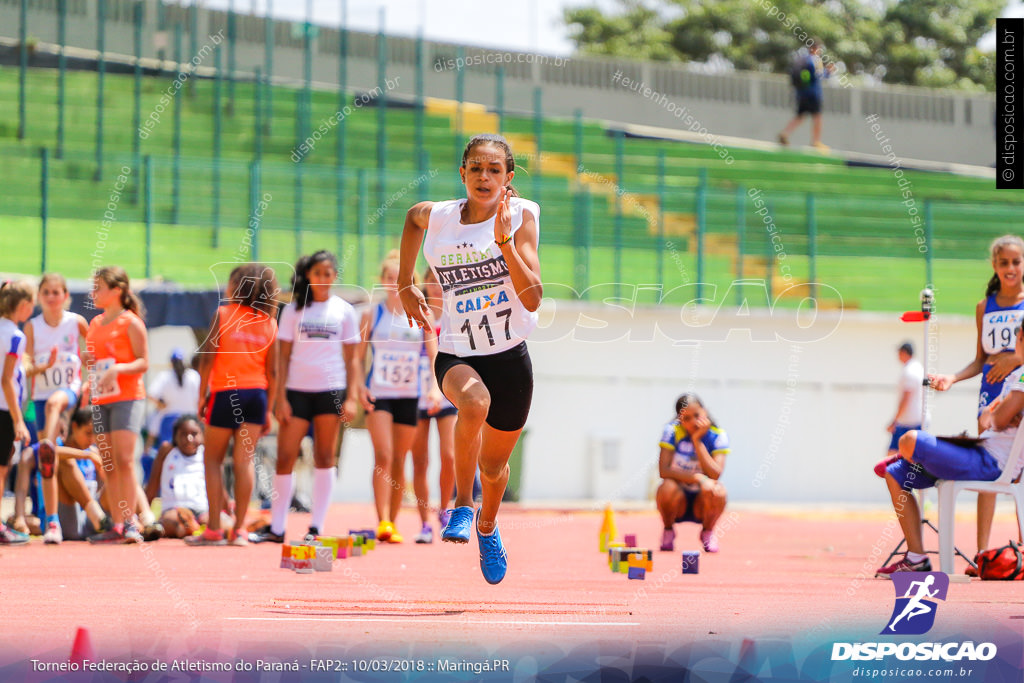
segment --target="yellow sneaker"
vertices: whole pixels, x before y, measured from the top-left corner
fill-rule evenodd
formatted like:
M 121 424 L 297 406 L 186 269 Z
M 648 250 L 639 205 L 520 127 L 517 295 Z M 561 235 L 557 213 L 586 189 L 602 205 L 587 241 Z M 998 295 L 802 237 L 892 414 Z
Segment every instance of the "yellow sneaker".
M 392 526 L 392 530 L 387 542 L 393 544 L 398 544 L 403 543 L 404 540 L 401 534 Z
M 388 541 L 395 530 L 392 522 L 383 519 L 379 524 L 376 533 L 377 540 L 384 541 Z

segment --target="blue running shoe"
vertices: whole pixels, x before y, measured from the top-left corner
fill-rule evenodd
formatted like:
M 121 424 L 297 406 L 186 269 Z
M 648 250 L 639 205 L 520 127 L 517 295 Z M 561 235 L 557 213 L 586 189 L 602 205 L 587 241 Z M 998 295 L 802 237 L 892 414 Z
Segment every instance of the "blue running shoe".
M 471 527 L 473 523 L 473 508 L 468 506 L 452 508 L 450 518 L 442 533 L 442 540 L 447 542 L 462 543 L 468 543 L 471 535 Z
M 501 583 L 507 572 L 507 555 L 503 546 L 497 525 L 495 525 L 493 533 L 489 535 L 482 535 L 477 527 L 477 535 L 480 551 L 480 564 L 482 573 L 486 581 L 491 585 Z M 479 510 L 476 518 L 479 522 Z

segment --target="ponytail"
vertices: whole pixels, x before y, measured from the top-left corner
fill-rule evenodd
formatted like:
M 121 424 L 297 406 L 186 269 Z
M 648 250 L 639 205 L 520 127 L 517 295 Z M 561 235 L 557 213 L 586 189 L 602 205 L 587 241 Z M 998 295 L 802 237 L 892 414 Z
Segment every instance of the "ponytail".
M 985 294 L 986 298 L 998 293 L 1001 288 L 1001 283 L 998 274 L 993 274 L 988 283 Z
M 95 272 L 94 279 L 101 280 L 110 288 L 119 288 L 121 293 L 119 302 L 122 308 L 135 314 L 142 320 L 145 316 L 145 309 L 139 297 L 131 290 L 129 278 L 125 270 L 118 266 L 103 266 Z
M 121 297 L 121 304 L 123 308 L 132 312 L 141 318 L 144 317 L 143 305 L 140 298 L 135 293 L 130 290 L 123 290 Z

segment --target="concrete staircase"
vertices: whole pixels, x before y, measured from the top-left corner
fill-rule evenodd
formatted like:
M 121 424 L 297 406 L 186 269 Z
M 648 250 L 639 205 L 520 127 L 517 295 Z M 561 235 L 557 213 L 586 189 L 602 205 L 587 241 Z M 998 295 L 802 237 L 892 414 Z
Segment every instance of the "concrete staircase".
M 522 134 L 505 134 L 518 159 L 528 160 L 531 172 L 565 177 L 579 186 L 585 186 L 594 194 L 602 195 L 608 198 L 607 206 L 610 212 L 615 209 L 615 194 L 620 193 L 618 178 L 613 174 L 600 173 L 578 168 L 574 155 L 552 152 L 542 152 L 538 155 L 534 136 Z M 453 129 L 469 132 L 498 130 L 499 123 L 497 115 L 488 111 L 484 105 L 464 102 L 461 107 L 457 101 L 433 98 L 425 98 L 428 113 L 449 117 Z M 739 276 L 741 257 L 743 278 L 765 277 L 768 261 L 767 256 L 739 255 L 738 238 L 733 234 L 711 233 L 704 236 L 704 255 L 732 256 L 734 275 Z M 659 233 L 659 201 L 657 195 L 621 191 L 621 206 L 624 215 L 641 218 L 646 221 L 648 234 L 653 236 Z M 688 253 L 696 254 L 696 215 L 691 213 L 664 212 L 664 234 L 666 238 L 686 239 Z M 781 295 L 785 298 L 803 297 L 805 289 L 790 287 L 798 282 L 785 283 L 776 267 L 771 274 L 771 290 L 775 297 L 787 290 L 792 290 Z M 839 302 L 819 298 L 818 304 L 822 309 L 838 306 Z

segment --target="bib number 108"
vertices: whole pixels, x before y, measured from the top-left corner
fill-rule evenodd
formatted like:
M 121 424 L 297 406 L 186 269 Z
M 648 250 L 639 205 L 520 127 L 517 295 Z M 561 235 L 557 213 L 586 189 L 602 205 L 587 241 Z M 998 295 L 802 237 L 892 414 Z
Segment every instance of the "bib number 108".
M 476 328 L 482 330 L 486 335 L 487 340 L 490 346 L 495 346 L 495 339 L 488 316 L 484 314 Z M 495 318 L 504 318 L 504 334 L 506 340 L 511 340 L 510 325 L 512 310 L 506 309 L 495 313 Z M 460 330 L 467 334 L 471 350 L 476 350 L 477 347 L 474 336 L 473 327 L 470 320 L 466 319 Z M 495 324 L 499 324 L 497 320 Z

